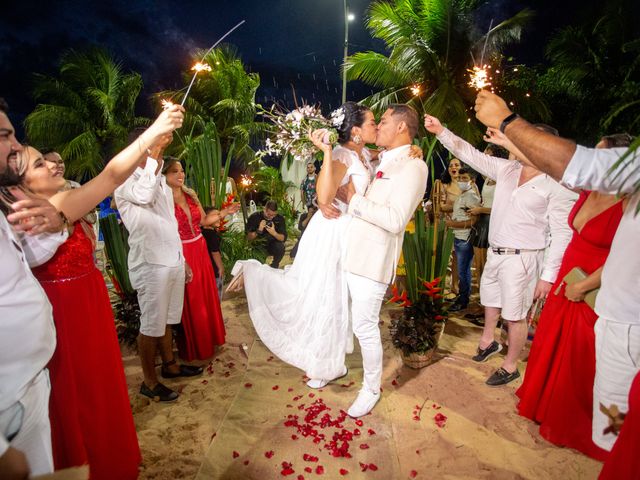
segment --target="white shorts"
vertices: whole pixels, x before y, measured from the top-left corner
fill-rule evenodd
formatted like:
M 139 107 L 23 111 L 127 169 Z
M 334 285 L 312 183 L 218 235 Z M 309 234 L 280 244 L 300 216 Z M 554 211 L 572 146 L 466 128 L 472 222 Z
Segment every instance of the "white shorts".
M 180 324 L 183 306 L 185 286 L 185 270 L 184 265 L 171 267 L 144 263 L 137 266 L 129 272 L 132 287 L 136 289 L 141 312 L 140 323 L 140 334 L 152 337 L 160 337 L 164 336 L 167 324 Z
M 610 417 L 601 411 L 601 405 L 609 411 L 614 404 L 619 412 L 625 414 L 628 410 L 628 395 L 633 380 L 640 369 L 640 325 L 621 323 L 599 317 L 594 327 L 596 338 L 596 371 L 593 395 L 593 418 L 592 437 L 595 444 L 606 450 L 611 450 L 617 438 L 615 434 L 610 432 L 604 433 L 609 425 Z
M 544 255 L 544 251 L 525 252 L 515 255 L 499 255 L 494 253 L 489 246 L 487 258 L 480 284 L 480 297 L 482 305 L 488 307 L 501 308 L 501 315 L 504 320 L 511 321 L 524 320 L 532 304 L 535 287 L 539 278 L 542 262 Z

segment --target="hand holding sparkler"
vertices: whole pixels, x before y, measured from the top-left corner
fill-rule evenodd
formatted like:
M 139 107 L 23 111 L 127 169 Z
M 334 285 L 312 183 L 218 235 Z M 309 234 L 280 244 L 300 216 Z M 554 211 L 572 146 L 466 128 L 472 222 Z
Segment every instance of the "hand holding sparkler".
M 475 105 L 476 116 L 478 120 L 488 127 L 499 128 L 503 120 L 510 116 L 512 113 L 503 99 L 497 95 L 485 90 L 481 90 L 478 94 Z
M 172 133 L 173 131 L 182 126 L 184 119 L 184 108 L 179 105 L 171 104 L 170 106 L 166 106 L 144 135 L 149 135 L 153 137 L 153 143 L 160 142 L 161 138 Z
M 433 134 L 438 135 L 445 129 L 439 120 L 439 119 L 431 115 L 425 114 L 424 117 L 424 126 L 427 131 Z

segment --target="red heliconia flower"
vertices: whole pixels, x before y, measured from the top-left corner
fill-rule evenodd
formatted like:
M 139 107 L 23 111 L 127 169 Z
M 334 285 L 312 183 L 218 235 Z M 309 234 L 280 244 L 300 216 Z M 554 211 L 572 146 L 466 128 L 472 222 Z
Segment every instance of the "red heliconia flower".
M 392 297 L 386 302 L 388 303 L 394 303 L 401 299 L 398 293 L 398 287 L 394 284 L 391 289 L 392 293 Z
M 339 471 L 340 475 L 345 476 L 349 473 L 349 471 L 343 468 L 342 467 Z
M 322 465 L 318 465 L 316 468 L 315 472 L 317 475 L 321 475 L 324 474 L 324 467 Z
M 271 450 L 264 453 L 265 457 L 269 459 L 273 457 L 274 455 L 274 451 Z
M 412 478 L 416 478 L 416 477 L 418 473 L 416 470 L 411 470 L 409 474 L 409 477 Z
M 240 455 L 237 451 L 233 451 L 232 455 L 234 459 L 240 456 Z
M 368 444 L 366 443 L 362 443 L 364 444 L 360 444 L 359 448 L 363 450 L 365 450 L 370 448 Z
M 447 417 L 441 413 L 439 413 L 435 415 L 434 418 L 436 424 L 439 428 L 443 428 L 445 426 L 447 419 Z

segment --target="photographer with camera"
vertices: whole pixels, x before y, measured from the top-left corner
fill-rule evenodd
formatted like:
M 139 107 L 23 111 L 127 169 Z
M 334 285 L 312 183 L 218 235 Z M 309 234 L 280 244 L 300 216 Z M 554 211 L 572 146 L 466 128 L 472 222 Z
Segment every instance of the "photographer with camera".
M 285 242 L 287 238 L 286 224 L 283 216 L 277 213 L 278 207 L 276 201 L 270 200 L 265 203 L 263 211 L 254 213 L 248 218 L 246 227 L 247 237 L 249 241 L 253 241 L 258 238 L 263 238 L 266 242 L 266 249 L 269 254 L 273 256 L 273 260 L 270 266 L 277 269 L 285 253 Z

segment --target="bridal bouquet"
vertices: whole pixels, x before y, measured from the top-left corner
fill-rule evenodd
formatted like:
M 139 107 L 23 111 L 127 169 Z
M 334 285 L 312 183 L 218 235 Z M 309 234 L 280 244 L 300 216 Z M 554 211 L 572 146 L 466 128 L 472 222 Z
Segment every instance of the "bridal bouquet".
M 309 132 L 319 129 L 327 129 L 323 142 L 329 144 L 337 143 L 338 135 L 335 129 L 340 126 L 344 120 L 344 113 L 341 107 L 333 112 L 329 119 L 325 118 L 318 106 L 304 105 L 289 112 L 282 110 L 274 106 L 270 111 L 263 111 L 263 115 L 274 124 L 273 134 L 266 140 L 264 149 L 257 152 L 256 157 L 261 158 L 267 155 L 283 155 L 290 153 L 295 160 L 303 162 L 313 158 L 318 151 L 308 137 Z

